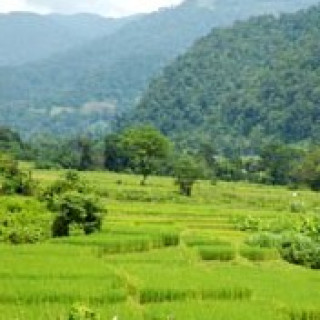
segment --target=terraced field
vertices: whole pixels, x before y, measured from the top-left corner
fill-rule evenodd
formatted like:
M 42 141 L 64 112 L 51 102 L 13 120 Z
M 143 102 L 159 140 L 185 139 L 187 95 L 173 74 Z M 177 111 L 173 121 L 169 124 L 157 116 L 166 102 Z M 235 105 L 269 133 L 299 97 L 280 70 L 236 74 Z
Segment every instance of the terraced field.
M 17 319 L 48 320 L 67 319 L 68 312 L 74 303 L 84 304 L 101 315 L 101 319 L 136 320 L 258 320 L 309 320 L 320 319 L 320 272 L 289 264 L 283 261 L 276 250 L 249 247 L 243 243 L 249 234 L 235 229 L 235 222 L 240 217 L 252 216 L 267 220 L 275 217 L 295 215 L 289 210 L 293 199 L 292 191 L 283 188 L 252 185 L 241 183 L 219 183 L 212 185 L 208 182 L 196 183 L 193 197 L 189 199 L 179 195 L 172 179 L 152 177 L 146 186 L 140 187 L 138 178 L 134 176 L 95 172 L 82 174 L 103 199 L 108 210 L 102 232 L 89 236 L 76 235 L 35 245 L 12 246 L 1 244 L 0 249 L 0 319 L 6 320 Z M 318 212 L 320 207 L 319 195 L 308 191 L 299 191 L 298 197 L 307 212 Z M 60 172 L 38 171 L 34 175 L 44 185 L 57 178 Z

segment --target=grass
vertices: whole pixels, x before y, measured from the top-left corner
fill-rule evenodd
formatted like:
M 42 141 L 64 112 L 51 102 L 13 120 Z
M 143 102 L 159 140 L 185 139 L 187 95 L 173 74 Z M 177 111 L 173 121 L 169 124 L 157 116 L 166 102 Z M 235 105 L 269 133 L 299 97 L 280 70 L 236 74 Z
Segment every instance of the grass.
M 241 256 L 249 260 L 254 261 L 262 261 L 275 260 L 279 259 L 279 253 L 277 249 L 275 248 L 267 248 L 255 247 L 243 246 L 240 250 L 240 252 Z
M 202 260 L 207 261 L 217 260 L 222 261 L 229 261 L 235 259 L 236 255 L 236 251 L 234 247 L 230 245 L 220 245 L 214 246 L 210 245 L 212 246 L 200 246 L 198 250 L 199 250 L 199 253 Z
M 117 316 L 119 320 L 214 320 L 257 320 L 308 320 L 319 319 L 320 309 L 320 272 L 291 265 L 281 260 L 274 249 L 246 246 L 247 233 L 236 230 L 234 223 L 238 218 L 250 216 L 264 220 L 291 214 L 292 192 L 281 187 L 273 187 L 240 183 L 221 183 L 212 186 L 209 182 L 196 182 L 193 198 L 186 198 L 179 195 L 172 178 L 151 177 L 146 187 L 139 185 L 139 177 L 102 172 L 81 173 L 100 196 L 109 210 L 101 233 L 88 236 L 73 236 L 69 238 L 52 240 L 42 244 L 15 246 L 0 244 L 0 320 L 47 320 L 67 319 L 67 314 L 74 302 L 83 303 L 100 314 L 102 319 L 110 320 Z M 318 194 L 307 191 L 299 191 L 299 198 L 305 205 L 306 212 L 316 212 L 320 206 Z M 34 177 L 39 180 L 41 185 L 47 185 L 56 179 L 62 171 L 39 171 L 34 172 Z

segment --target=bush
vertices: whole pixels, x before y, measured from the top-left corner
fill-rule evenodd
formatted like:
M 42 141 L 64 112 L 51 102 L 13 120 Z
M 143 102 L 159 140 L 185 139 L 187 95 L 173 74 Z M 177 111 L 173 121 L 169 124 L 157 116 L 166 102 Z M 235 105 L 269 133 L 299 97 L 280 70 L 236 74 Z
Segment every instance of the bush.
M 56 216 L 52 225 L 52 235 L 55 237 L 69 236 L 71 226 L 79 227 L 86 234 L 90 234 L 101 229 L 103 214 L 105 212 L 98 198 L 92 194 L 84 181 L 80 179 L 78 172 L 70 170 L 66 172 L 64 178 L 57 181 L 47 188 L 40 197 L 41 200 L 46 202 L 48 209 L 56 213 Z
M 251 246 L 256 246 L 262 248 L 277 248 L 281 243 L 281 239 L 282 239 L 281 235 L 279 235 L 269 232 L 264 232 L 253 235 L 246 240 L 246 243 Z
M 248 216 L 244 217 L 238 217 L 235 221 L 235 226 L 237 230 L 244 231 L 258 231 L 262 229 L 262 223 L 261 219 L 252 217 L 253 216 Z
M 85 234 L 90 234 L 96 231 L 101 229 L 102 221 L 102 216 L 103 210 L 98 200 L 95 196 L 83 194 L 76 191 L 71 191 L 65 193 L 61 196 L 56 199 L 55 207 L 59 208 L 59 212 L 56 217 L 52 227 L 53 235 L 54 237 L 69 236 L 69 229 L 71 224 L 76 224 L 80 226 L 83 230 Z
M 7 155 L 0 154 L 0 174 L 2 177 L 2 183 L 0 193 L 7 195 L 19 194 L 28 196 L 33 194 L 36 187 L 36 182 L 32 178 L 31 172 L 24 172 L 19 169 L 17 161 L 11 157 Z
M 290 211 L 293 213 L 304 213 L 306 210 L 304 203 L 301 201 L 295 200 L 297 201 L 292 201 L 290 204 Z
M 320 244 L 314 241 L 309 237 L 304 236 L 299 234 L 293 234 L 295 235 L 288 236 L 283 239 L 281 246 L 280 251 L 282 258 L 291 263 L 300 265 L 314 269 L 320 269 Z
M 77 304 L 73 306 L 69 314 L 68 319 L 69 320 L 98 320 L 101 318 L 96 313 L 84 305 L 78 304 Z
M 31 173 L 18 172 L 18 173 L 13 176 L 7 176 L 2 184 L 2 186 L 1 190 L 2 194 L 9 195 L 18 194 L 28 196 L 33 195 L 36 188 L 37 184 L 32 178 Z
M 0 240 L 14 244 L 31 243 L 35 243 L 46 239 L 51 236 L 50 228 L 52 220 L 52 215 L 47 211 L 45 207 L 35 200 L 27 199 L 22 199 L 18 197 L 11 197 L 13 198 L 8 198 L 2 201 L 0 208 Z
M 69 191 L 77 191 L 81 193 L 86 193 L 90 192 L 85 182 L 80 179 L 78 172 L 72 170 L 68 170 L 65 174 L 62 179 L 57 180 L 44 191 L 40 196 L 40 200 L 46 201 L 49 210 L 56 211 L 60 208 L 57 207 L 57 199 L 63 194 Z

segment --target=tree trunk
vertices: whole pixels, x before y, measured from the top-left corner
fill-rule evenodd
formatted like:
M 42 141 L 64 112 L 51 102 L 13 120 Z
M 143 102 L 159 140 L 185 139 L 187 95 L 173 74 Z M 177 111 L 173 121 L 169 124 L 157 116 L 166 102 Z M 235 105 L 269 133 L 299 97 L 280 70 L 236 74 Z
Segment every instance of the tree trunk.
M 145 186 L 146 185 L 147 175 L 143 175 L 143 177 L 141 181 L 140 180 L 140 185 L 143 186 Z

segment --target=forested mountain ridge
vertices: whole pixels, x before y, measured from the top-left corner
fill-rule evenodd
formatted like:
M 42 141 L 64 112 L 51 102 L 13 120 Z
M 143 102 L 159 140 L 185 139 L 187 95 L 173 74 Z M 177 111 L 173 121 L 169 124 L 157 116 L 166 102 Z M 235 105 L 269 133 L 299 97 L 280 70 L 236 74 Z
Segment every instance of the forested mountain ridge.
M 110 19 L 90 14 L 61 15 L 57 14 L 41 15 L 25 12 L 15 12 L 8 14 L 0 14 L 0 66 L 9 66 L 18 65 L 43 59 L 55 54 L 66 51 L 76 46 L 80 46 L 93 40 L 112 33 L 120 28 L 130 21 L 128 18 L 120 19 Z
M 151 123 L 182 144 L 196 145 L 202 140 L 214 141 L 217 147 L 226 151 L 237 148 L 244 152 L 254 152 L 266 141 L 277 140 L 287 143 L 300 143 L 320 140 L 320 32 L 320 5 L 305 11 L 284 15 L 278 18 L 267 16 L 252 19 L 247 22 L 238 23 L 232 28 L 213 30 L 211 34 L 197 42 L 194 47 L 165 69 L 161 76 L 151 82 L 149 88 L 138 106 L 124 123 Z
M 269 12 L 276 13 L 287 10 L 291 11 L 316 1 L 314 0 L 301 1 L 249 0 L 242 1 L 236 0 L 218 1 L 189 0 L 174 8 L 163 9 L 151 14 L 145 15 L 121 28 L 117 32 L 93 42 L 86 46 L 72 50 L 43 61 L 15 68 L 0 68 L 0 123 L 12 126 L 28 134 L 46 131 L 57 133 L 67 133 L 81 131 L 85 128 L 92 131 L 108 130 L 109 122 L 119 111 L 133 107 L 138 101 L 150 80 L 158 74 L 162 68 L 192 45 L 194 41 L 206 34 L 214 27 L 231 25 L 235 20 L 244 19 L 252 15 Z

